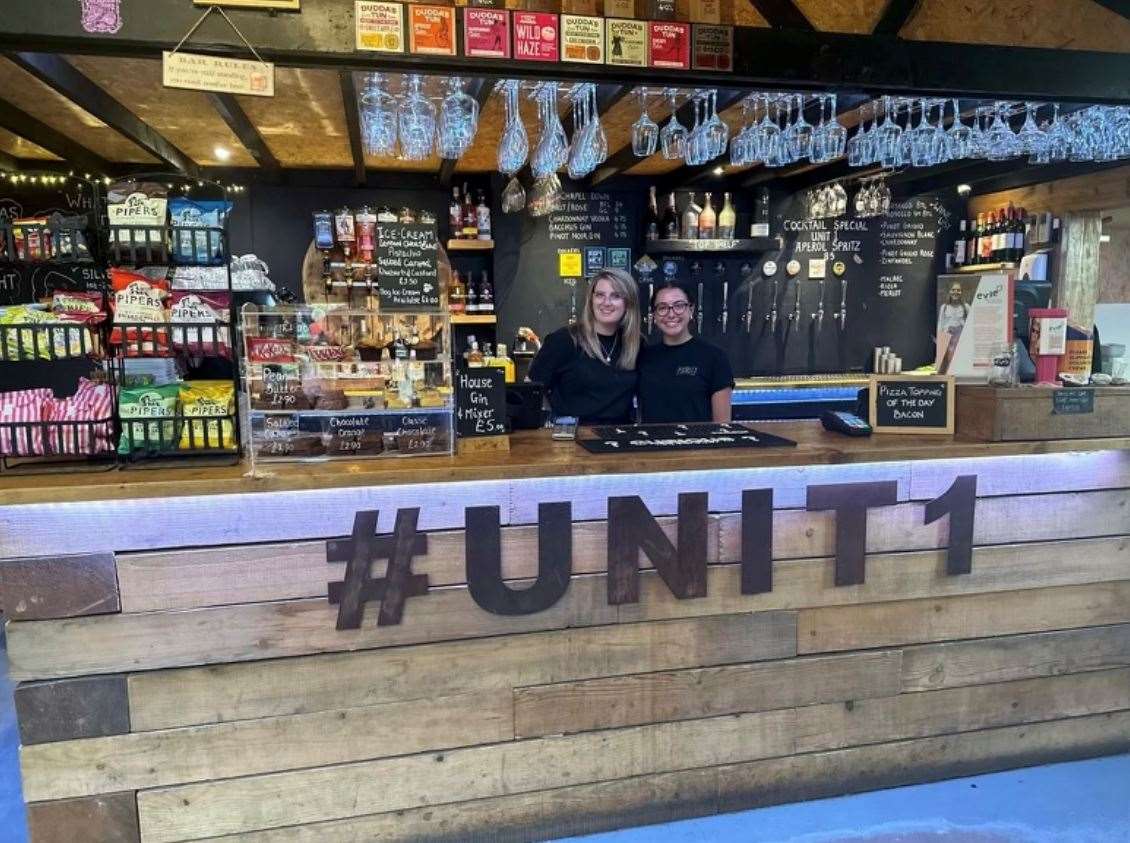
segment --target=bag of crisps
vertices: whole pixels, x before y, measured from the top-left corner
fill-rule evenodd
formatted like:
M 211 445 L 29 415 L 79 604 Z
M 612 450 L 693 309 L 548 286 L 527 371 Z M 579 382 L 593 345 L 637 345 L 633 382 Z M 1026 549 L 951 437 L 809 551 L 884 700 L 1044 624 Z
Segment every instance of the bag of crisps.
M 180 400 L 185 421 L 181 429 L 179 449 L 184 450 L 196 450 L 221 448 L 231 450 L 235 448 L 234 418 L 234 384 L 229 381 L 190 381 L 180 385 Z
M 180 386 L 176 383 L 167 385 L 124 388 L 119 393 L 119 414 L 122 424 L 122 432 L 118 450 L 122 455 L 134 451 L 161 451 L 176 447 L 176 412 Z

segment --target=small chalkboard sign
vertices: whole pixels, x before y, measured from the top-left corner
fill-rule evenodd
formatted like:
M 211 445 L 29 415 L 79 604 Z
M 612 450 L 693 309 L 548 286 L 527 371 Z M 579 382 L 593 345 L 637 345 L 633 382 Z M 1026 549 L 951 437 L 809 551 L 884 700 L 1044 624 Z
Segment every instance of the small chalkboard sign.
M 869 423 L 876 433 L 934 434 L 954 434 L 954 379 L 949 376 L 884 375 L 871 377 L 869 391 Z
M 377 226 L 378 245 L 376 258 L 379 284 L 379 304 L 382 311 L 437 310 L 441 304 L 437 270 L 437 250 L 438 244 L 435 224 L 409 223 L 385 223 Z
M 507 410 L 504 375 L 501 369 L 487 367 L 460 371 L 456 377 L 456 420 L 457 432 L 460 437 L 471 437 L 504 435 L 508 432 L 506 426 Z
M 1053 391 L 1053 414 L 1057 415 L 1078 414 L 1089 414 L 1094 412 L 1094 390 L 1090 388 L 1060 388 Z

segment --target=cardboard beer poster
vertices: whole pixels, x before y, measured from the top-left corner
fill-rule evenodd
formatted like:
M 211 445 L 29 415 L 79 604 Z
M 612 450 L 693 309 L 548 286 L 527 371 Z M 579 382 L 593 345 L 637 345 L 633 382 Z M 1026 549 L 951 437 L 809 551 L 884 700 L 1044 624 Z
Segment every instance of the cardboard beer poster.
M 955 274 L 938 276 L 938 306 L 935 365 L 939 375 L 953 375 L 960 380 L 984 382 L 991 367 L 994 346 L 1011 342 L 1013 331 L 1012 321 L 1014 290 L 1013 278 L 1006 274 Z
M 456 42 L 455 9 L 451 6 L 436 6 L 416 4 L 409 4 L 407 8 L 409 15 L 410 52 L 419 54 L 440 55 L 456 55 Z
M 585 63 L 602 64 L 604 60 L 604 46 L 605 38 L 603 18 L 586 16 L 562 14 L 560 19 L 561 23 L 561 57 L 563 61 Z
M 493 58 L 511 58 L 509 17 L 511 12 L 502 9 L 468 8 L 464 10 L 464 55 L 470 57 Z
M 733 26 L 696 24 L 693 28 L 693 69 L 729 71 L 733 68 Z
M 376 2 L 372 0 L 355 0 L 355 22 L 356 50 L 403 53 L 405 48 L 404 25 L 404 8 L 400 3 L 388 2 Z
M 559 61 L 558 40 L 558 15 L 554 13 L 516 11 L 512 12 L 514 39 L 513 50 L 515 59 L 528 61 L 555 62 Z
M 606 61 L 609 65 L 643 67 L 648 66 L 648 23 L 643 21 L 624 19 L 607 19 L 606 24 Z
M 676 69 L 690 69 L 690 24 L 681 22 L 650 21 L 650 63 L 652 67 Z

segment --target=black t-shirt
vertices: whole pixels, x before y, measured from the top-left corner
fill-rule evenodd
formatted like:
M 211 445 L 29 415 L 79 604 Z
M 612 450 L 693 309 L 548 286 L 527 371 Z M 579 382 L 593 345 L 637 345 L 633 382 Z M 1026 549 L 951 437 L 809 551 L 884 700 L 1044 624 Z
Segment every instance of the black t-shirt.
M 576 343 L 566 326 L 549 334 L 530 366 L 529 380 L 544 384 L 548 390 L 551 407 L 556 415 L 577 416 L 582 424 L 623 424 L 631 421 L 633 396 L 636 388 L 637 372 L 624 370 L 591 357 Z M 615 351 L 613 363 L 617 362 L 622 351 L 622 340 L 618 334 L 614 337 L 600 337 L 605 352 Z
M 734 387 L 733 373 L 725 352 L 695 336 L 680 345 L 670 346 L 660 343 L 646 346 L 641 352 L 639 368 L 639 397 L 641 421 L 645 423 L 680 423 L 712 421 L 711 398 L 716 391 Z

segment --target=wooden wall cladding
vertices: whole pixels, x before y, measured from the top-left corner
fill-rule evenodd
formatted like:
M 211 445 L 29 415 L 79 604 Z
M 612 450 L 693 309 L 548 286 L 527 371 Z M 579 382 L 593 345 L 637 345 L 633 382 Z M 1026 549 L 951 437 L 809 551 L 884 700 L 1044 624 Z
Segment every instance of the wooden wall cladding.
M 742 595 L 740 487 L 712 494 L 705 523 L 706 596 L 678 601 L 646 555 L 639 554 L 639 602 L 609 605 L 607 520 L 575 520 L 570 529 L 573 577 L 563 598 L 534 615 L 494 615 L 478 607 L 468 591 L 464 529 L 431 529 L 412 560 L 411 574 L 428 576 L 429 593 L 406 599 L 402 624 L 378 627 L 376 606 L 368 606 L 360 629 L 338 631 L 326 583 L 341 577 L 342 565 L 328 565 L 325 540 L 125 552 L 112 555 L 122 608 L 111 614 L 8 623 L 10 661 L 20 687 L 21 763 L 35 842 L 65 840 L 79 817 L 109 840 L 161 843 L 215 839 L 244 843 L 372 840 L 529 840 L 1128 750 L 1130 739 L 1130 476 L 1123 461 L 1075 467 L 1065 457 L 1062 474 L 988 470 L 976 459 L 902 468 L 865 466 L 839 478 L 889 484 L 861 534 L 863 583 L 835 586 L 835 511 L 806 511 L 802 486 L 777 486 L 773 471 L 734 474 L 746 488 L 773 487 L 773 521 L 756 534 L 772 550 L 772 590 Z M 946 577 L 948 519 L 925 525 L 926 503 L 968 473 L 979 473 L 971 572 Z M 516 509 L 495 502 L 502 581 L 517 594 L 538 576 L 539 535 L 535 525 L 514 522 Z M 623 489 L 603 476 L 560 481 L 541 499 L 572 499 L 574 519 Z M 644 496 L 667 540 L 677 542 L 677 494 L 691 488 L 673 484 L 659 502 Z M 493 534 L 495 509 L 488 509 L 472 527 Z M 665 541 L 649 533 L 644 546 L 659 554 Z M 379 522 L 388 530 L 397 514 L 385 505 Z M 344 542 L 330 539 L 330 557 L 342 557 Z
M 1017 207 L 1023 207 L 1030 213 L 1050 212 L 1059 215 L 1073 211 L 1098 210 L 1108 210 L 1130 206 L 1130 165 L 1092 174 L 1056 180 L 1017 189 L 970 197 L 969 210 L 971 216 L 996 209 L 1011 202 Z

